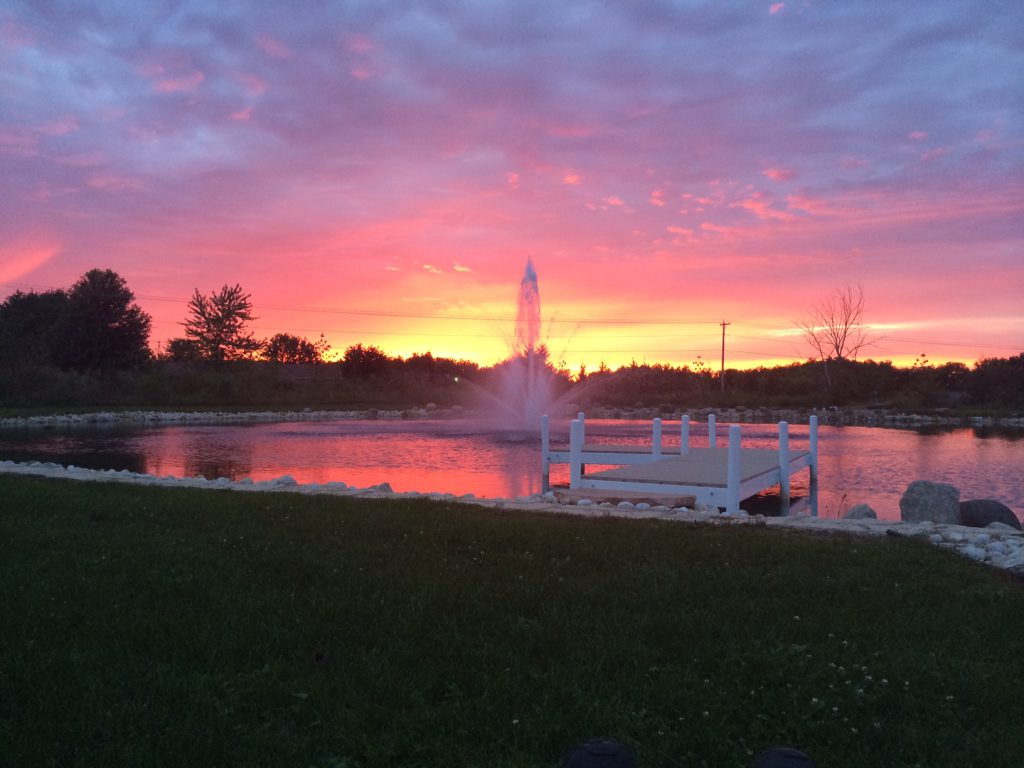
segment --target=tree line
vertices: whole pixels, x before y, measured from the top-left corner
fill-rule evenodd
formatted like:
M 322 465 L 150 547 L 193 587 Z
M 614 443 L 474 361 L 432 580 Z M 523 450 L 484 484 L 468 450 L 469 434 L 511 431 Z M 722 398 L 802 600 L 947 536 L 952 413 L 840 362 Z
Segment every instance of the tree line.
M 149 346 L 151 319 L 137 304 L 124 279 L 113 271 L 93 269 L 66 290 L 13 293 L 0 304 L 0 407 L 127 406 L 151 407 L 224 406 L 404 407 L 429 404 L 475 406 L 481 391 L 498 392 L 510 361 L 483 368 L 472 362 L 433 356 L 430 352 L 395 358 L 374 345 L 353 344 L 335 362 L 328 362 L 331 350 L 321 334 L 318 341 L 284 333 L 260 340 L 249 330 L 254 317 L 251 297 L 237 284 L 204 295 L 197 289 L 189 302 L 182 333 L 154 355 Z M 664 408 L 861 405 L 909 409 L 959 408 L 1024 410 L 1024 355 L 980 360 L 970 367 L 957 362 L 934 366 L 922 354 L 912 367 L 898 367 L 887 361 L 857 361 L 855 356 L 869 341 L 859 328 L 864 296 L 859 288 L 839 290 L 816 308 L 819 315 L 798 325 L 808 337 L 819 333 L 817 342 L 808 341 L 815 356 L 804 362 L 771 368 L 726 371 L 724 392 L 718 375 L 704 366 L 641 365 L 634 363 L 613 370 L 602 364 L 595 372 L 574 372 L 549 360 L 545 349 L 536 352 L 553 397 L 561 395 L 580 405 Z

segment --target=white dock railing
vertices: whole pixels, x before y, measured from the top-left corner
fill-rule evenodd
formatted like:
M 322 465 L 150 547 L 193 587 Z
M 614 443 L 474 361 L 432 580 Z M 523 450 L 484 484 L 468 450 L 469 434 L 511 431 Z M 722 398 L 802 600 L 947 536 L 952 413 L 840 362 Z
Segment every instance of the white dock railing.
M 809 468 L 809 502 L 812 514 L 817 516 L 817 497 L 819 477 L 818 456 L 818 419 L 812 415 L 809 420 L 809 451 L 794 454 L 790 447 L 788 422 L 778 422 L 778 460 L 776 470 L 763 473 L 756 478 L 743 479 L 743 456 L 741 426 L 730 424 L 726 466 L 726 483 L 715 491 L 702 484 L 691 488 L 698 500 L 724 507 L 728 511 L 737 511 L 742 498 L 775 484 L 779 484 L 782 513 L 788 515 L 791 495 L 791 475 L 805 466 Z M 571 489 L 582 488 L 587 464 L 616 465 L 636 465 L 671 459 L 685 459 L 690 452 L 690 418 L 684 415 L 680 420 L 680 441 L 679 452 L 666 453 L 662 443 L 663 421 L 656 417 L 652 423 L 652 442 L 647 451 L 637 446 L 585 445 L 585 415 L 581 411 L 570 424 L 568 451 L 551 450 L 550 423 L 547 415 L 541 418 L 542 484 L 543 492 L 550 490 L 550 466 L 554 463 L 568 463 Z M 708 417 L 708 448 L 717 448 L 715 415 L 711 413 Z M 638 489 L 656 492 L 656 484 L 635 481 Z M 623 481 L 616 486 L 624 489 L 629 481 Z M 766 485 L 756 485 L 769 481 Z

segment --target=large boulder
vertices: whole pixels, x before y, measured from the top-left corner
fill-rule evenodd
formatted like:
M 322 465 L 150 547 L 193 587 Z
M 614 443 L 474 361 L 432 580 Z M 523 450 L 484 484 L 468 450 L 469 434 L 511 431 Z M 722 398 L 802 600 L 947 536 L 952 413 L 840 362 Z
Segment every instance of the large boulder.
M 866 504 L 862 503 L 856 505 L 848 510 L 842 517 L 848 520 L 877 519 L 877 515 L 874 509 Z
M 1011 509 L 999 501 L 988 499 L 961 501 L 959 505 L 960 510 L 961 524 L 966 526 L 983 528 L 992 523 L 996 522 L 1011 526 L 1018 530 L 1022 530 L 1021 523 Z
M 928 521 L 945 524 L 960 524 L 959 490 L 952 485 L 920 480 L 911 483 L 899 501 L 901 520 L 908 522 L 923 522 Z

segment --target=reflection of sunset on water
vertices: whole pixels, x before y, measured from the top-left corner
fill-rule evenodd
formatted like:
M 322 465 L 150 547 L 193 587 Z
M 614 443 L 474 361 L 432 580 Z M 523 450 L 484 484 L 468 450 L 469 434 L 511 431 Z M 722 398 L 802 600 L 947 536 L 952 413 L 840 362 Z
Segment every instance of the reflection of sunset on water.
M 128 428 L 0 432 L 0 456 L 17 461 L 40 460 L 100 469 L 123 469 L 163 476 L 269 480 L 290 474 L 299 484 L 341 482 L 362 488 L 388 483 L 395 492 L 443 493 L 494 498 L 514 498 L 540 492 L 540 443 L 519 431 L 504 429 L 499 422 L 480 420 L 399 421 L 343 421 L 148 428 L 135 430 Z M 960 489 L 961 500 L 995 497 L 1021 515 L 1024 511 L 1024 483 L 1019 472 L 1022 431 L 960 428 L 937 429 L 922 433 L 909 430 L 824 425 L 819 427 L 820 474 L 819 511 L 822 517 L 836 517 L 858 503 L 869 503 L 882 519 L 899 519 L 899 498 L 913 479 L 949 483 Z M 587 419 L 587 441 L 650 446 L 651 422 Z M 743 446 L 774 449 L 778 442 L 776 424 L 744 424 Z M 744 504 L 753 512 L 777 513 L 777 489 L 766 493 L 767 500 Z M 790 425 L 790 445 L 795 450 L 806 450 L 808 425 Z M 678 423 L 664 422 L 663 443 L 667 449 L 679 445 Z M 707 425 L 693 422 L 690 434 L 693 447 L 707 446 Z M 794 500 L 806 495 L 808 476 L 805 469 L 792 477 Z M 552 466 L 551 483 L 568 484 L 567 465 Z M 567 440 L 567 421 L 554 423 L 553 441 Z

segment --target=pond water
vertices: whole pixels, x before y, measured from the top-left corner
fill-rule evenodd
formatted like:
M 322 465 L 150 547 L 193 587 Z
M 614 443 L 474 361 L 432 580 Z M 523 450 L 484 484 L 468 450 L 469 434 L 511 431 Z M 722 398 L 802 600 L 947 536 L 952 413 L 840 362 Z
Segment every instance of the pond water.
M 267 480 L 288 473 L 300 483 L 340 481 L 361 487 L 387 482 L 397 491 L 440 492 L 511 498 L 538 492 L 541 488 L 539 443 L 537 437 L 502 429 L 484 420 L 339 421 L 136 427 L 113 424 L 44 429 L 0 429 L 0 460 L 47 461 L 98 469 L 119 469 L 164 476 Z M 949 483 L 961 489 L 961 499 L 993 498 L 1004 502 L 1020 516 L 1024 508 L 1024 431 L 987 428 L 956 428 L 919 431 L 878 428 L 821 426 L 819 430 L 820 473 L 819 514 L 834 518 L 856 503 L 869 503 L 883 519 L 899 519 L 898 498 L 911 480 L 924 479 Z M 588 442 L 650 443 L 650 421 L 587 420 Z M 744 446 L 776 447 L 776 425 L 744 424 Z M 777 511 L 777 488 L 742 504 L 746 510 L 771 514 Z M 807 446 L 807 425 L 790 425 L 791 446 L 799 451 Z M 706 424 L 691 425 L 691 446 L 707 446 Z M 664 445 L 679 445 L 678 423 L 665 422 Z M 807 494 L 807 470 L 793 476 L 794 498 Z M 568 435 L 567 421 L 552 425 L 553 443 Z M 553 467 L 552 483 L 568 483 L 567 467 Z M 719 445 L 726 441 L 727 425 L 719 424 Z

